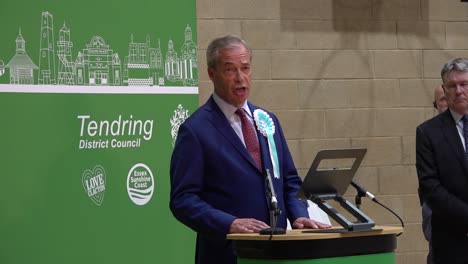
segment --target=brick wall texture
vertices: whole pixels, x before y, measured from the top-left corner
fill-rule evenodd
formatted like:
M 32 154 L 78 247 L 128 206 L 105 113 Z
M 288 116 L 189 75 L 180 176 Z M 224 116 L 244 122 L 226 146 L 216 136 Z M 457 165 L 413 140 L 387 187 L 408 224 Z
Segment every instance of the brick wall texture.
M 454 0 L 226 0 L 197 0 L 197 17 L 200 105 L 211 95 L 213 89 L 206 72 L 205 50 L 212 38 L 227 34 L 234 34 L 244 38 L 253 50 L 253 83 L 250 100 L 276 113 L 282 123 L 294 160 L 301 176 L 305 175 L 311 162 L 319 150 L 329 148 L 365 147 L 369 150 L 355 178 L 359 182 L 402 217 L 405 222 L 405 232 L 398 238 L 397 253 L 397 264 L 425 263 L 427 244 L 423 237 L 421 229 L 421 212 L 417 191 L 417 178 L 415 166 L 415 129 L 417 125 L 436 114 L 432 107 L 433 91 L 440 82 L 440 71 L 443 64 L 452 57 L 468 56 L 468 4 Z M 399 221 L 385 209 L 363 198 L 362 210 L 380 225 L 398 225 Z M 350 188 L 345 196 L 353 202 L 355 191 Z

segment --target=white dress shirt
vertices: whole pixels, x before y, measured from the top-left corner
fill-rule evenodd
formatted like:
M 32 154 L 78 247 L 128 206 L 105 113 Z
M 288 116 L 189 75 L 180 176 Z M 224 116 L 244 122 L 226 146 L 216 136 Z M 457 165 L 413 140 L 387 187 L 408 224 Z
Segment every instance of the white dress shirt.
M 466 152 L 465 145 L 465 141 L 463 133 L 464 123 L 463 125 L 463 120 L 461 120 L 463 116 L 459 114 L 454 111 L 450 110 L 451 113 L 457 128 L 459 136 L 461 140 L 463 147 L 465 150 Z
M 238 109 L 232 105 L 229 104 L 220 97 L 215 93 L 213 93 L 213 98 L 215 102 L 220 108 L 224 115 L 225 115 L 231 126 L 239 137 L 245 146 L 244 137 L 243 137 L 241 121 L 240 117 L 234 112 Z M 251 123 L 255 126 L 252 115 L 252 113 L 250 110 L 246 101 L 242 107 L 245 111 L 248 118 Z M 254 129 L 255 133 L 257 133 L 256 129 Z

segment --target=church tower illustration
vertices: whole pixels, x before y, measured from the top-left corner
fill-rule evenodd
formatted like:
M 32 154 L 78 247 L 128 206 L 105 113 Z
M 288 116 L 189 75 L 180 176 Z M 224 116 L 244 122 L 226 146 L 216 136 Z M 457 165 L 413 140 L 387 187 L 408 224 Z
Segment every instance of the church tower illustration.
M 168 50 L 166 54 L 165 69 L 165 75 L 168 80 L 172 81 L 176 81 L 181 80 L 181 73 L 180 62 L 177 53 L 174 49 L 174 45 L 172 40 L 170 39 L 168 43 Z
M 5 67 L 10 69 L 10 84 L 34 84 L 34 70 L 38 68 L 34 63 L 29 57 L 26 52 L 26 42 L 23 37 L 21 33 L 21 29 L 20 28 L 18 36 L 16 39 L 16 53 L 9 63 Z
M 198 76 L 197 53 L 197 49 L 196 45 L 193 41 L 192 36 L 192 31 L 188 24 L 185 30 L 185 39 L 184 43 L 182 47 L 181 66 L 182 70 L 181 73 L 184 86 L 194 86 L 198 84 Z
M 57 50 L 58 60 L 58 84 L 69 85 L 75 85 L 74 63 L 72 61 L 72 50 L 73 44 L 71 41 L 70 30 L 66 27 L 65 22 L 63 26 L 59 32 L 59 39 L 57 43 L 58 51 Z
M 54 42 L 53 23 L 53 18 L 52 14 L 46 11 L 47 12 L 42 12 L 41 23 L 40 47 L 39 58 L 39 67 L 38 84 L 56 84 L 55 71 L 55 57 L 54 48 L 55 40 Z

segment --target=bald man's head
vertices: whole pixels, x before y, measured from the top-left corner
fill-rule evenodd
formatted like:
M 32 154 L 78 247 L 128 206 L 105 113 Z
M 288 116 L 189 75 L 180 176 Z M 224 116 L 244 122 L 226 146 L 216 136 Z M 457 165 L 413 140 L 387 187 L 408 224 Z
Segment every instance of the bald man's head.
M 434 106 L 438 111 L 440 113 L 444 112 L 448 107 L 447 101 L 445 95 L 444 89 L 443 89 L 442 85 L 438 85 L 440 86 L 437 86 L 434 92 L 434 99 L 433 104 Z

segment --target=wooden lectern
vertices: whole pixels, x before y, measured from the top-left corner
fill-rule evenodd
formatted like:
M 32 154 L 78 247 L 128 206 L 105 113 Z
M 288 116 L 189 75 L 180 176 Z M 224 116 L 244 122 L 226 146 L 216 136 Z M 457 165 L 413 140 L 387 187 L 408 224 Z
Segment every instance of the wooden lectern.
M 238 264 L 272 264 L 270 263 L 283 264 L 365 264 L 369 263 L 390 264 L 395 264 L 396 235 L 403 232 L 403 228 L 394 226 L 376 226 L 373 230 L 356 232 L 332 233 L 305 233 L 300 229 L 290 230 L 284 235 L 273 235 L 269 241 L 270 236 L 256 234 L 229 234 L 226 239 L 233 240 L 234 244 L 235 252 L 238 258 Z

